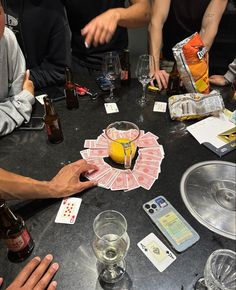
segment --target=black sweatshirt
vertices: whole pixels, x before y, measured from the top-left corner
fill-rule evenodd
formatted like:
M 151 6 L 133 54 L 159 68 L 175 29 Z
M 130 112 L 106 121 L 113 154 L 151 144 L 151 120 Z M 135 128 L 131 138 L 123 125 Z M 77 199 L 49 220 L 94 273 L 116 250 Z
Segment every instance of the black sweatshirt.
M 6 25 L 14 31 L 20 46 L 26 59 L 26 63 L 27 69 L 30 69 L 30 77 L 34 84 L 36 89 L 62 84 L 64 81 L 64 72 L 65 66 L 69 64 L 70 58 L 70 32 L 64 8 L 61 2 L 57 0 L 4 0 L 4 5 L 6 17 Z

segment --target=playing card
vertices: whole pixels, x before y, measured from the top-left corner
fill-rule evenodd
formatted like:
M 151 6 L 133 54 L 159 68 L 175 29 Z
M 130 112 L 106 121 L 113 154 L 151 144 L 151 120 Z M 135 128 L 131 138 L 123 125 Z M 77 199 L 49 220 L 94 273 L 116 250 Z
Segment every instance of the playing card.
M 104 157 L 108 157 L 108 150 L 106 149 L 101 148 L 99 149 L 89 149 L 88 156 L 88 158 L 93 158 L 97 157 L 95 158 L 99 157 L 103 158 Z
M 159 240 L 153 233 L 151 233 L 147 236 L 137 244 L 138 246 L 145 255 L 160 272 L 163 272 L 170 264 L 176 260 L 176 256 Z
M 88 153 L 89 155 L 89 150 L 87 149 L 80 151 L 80 153 L 83 159 L 88 159 L 89 157 Z
M 127 189 L 128 185 L 127 183 L 126 172 L 124 171 L 120 171 L 116 178 L 115 179 L 112 185 L 111 186 L 111 190 L 115 191 L 116 190 L 122 190 Z
M 60 207 L 55 220 L 55 223 L 74 224 L 80 207 L 82 200 L 83 199 L 79 198 L 71 197 L 72 198 L 67 198 L 63 199 Z
M 154 134 L 150 132 L 148 132 L 144 134 L 140 137 L 141 140 L 153 137 L 156 139 L 159 139 L 159 137 Z
M 159 146 L 159 145 L 155 137 L 150 137 L 148 138 L 144 138 L 144 139 L 142 138 L 138 139 L 137 144 L 140 147 L 152 147 Z
M 150 155 L 142 153 L 139 153 L 138 159 L 140 160 L 147 161 L 152 161 L 150 162 L 155 161 L 159 161 L 163 159 L 163 157 L 155 156 Z
M 164 155 L 164 153 L 162 149 L 163 149 L 162 146 L 158 146 L 158 147 L 145 148 L 139 149 L 139 153 L 142 154 L 144 154 L 154 156 L 163 157 Z
M 85 176 L 90 180 L 98 180 L 102 177 L 110 170 L 110 166 L 109 165 L 105 163 L 104 165 L 100 165 L 98 166 L 98 170 L 94 170 L 91 172 L 89 172 L 85 173 Z
M 139 187 L 139 184 L 136 179 L 134 175 L 133 175 L 131 170 L 127 170 L 126 174 L 127 180 L 127 190 L 125 191 L 129 191 Z
M 107 148 L 108 146 L 108 144 L 107 143 L 101 144 L 103 143 L 97 143 L 97 139 L 93 140 L 94 139 L 88 139 L 86 140 L 85 140 L 84 144 L 84 148 L 91 148 L 89 149 L 98 148 Z
M 107 173 L 105 174 L 100 178 L 98 180 L 98 186 L 108 189 L 110 188 L 107 186 L 110 182 L 110 181 L 114 174 L 114 171 L 112 167 L 111 167 L 109 171 L 105 172 Z
M 136 171 L 138 170 L 133 170 L 132 172 L 138 182 L 140 186 L 148 190 L 151 188 L 156 179 L 156 178 L 153 177 L 146 174 L 142 172 Z
M 148 165 L 154 167 L 160 167 L 160 165 L 162 161 L 162 159 L 158 160 L 148 161 L 144 159 L 143 159 L 140 157 L 139 156 L 136 160 L 136 165 Z
M 157 102 L 157 100 L 154 104 L 153 111 L 156 112 L 166 112 L 167 104 L 166 102 Z
M 134 169 L 144 173 L 157 179 L 159 174 L 159 170 L 158 167 L 154 167 L 149 165 L 141 164 L 140 163 L 135 165 Z
M 120 112 L 119 111 L 119 110 L 116 103 L 106 103 L 104 104 L 105 108 L 107 114 L 114 113 Z

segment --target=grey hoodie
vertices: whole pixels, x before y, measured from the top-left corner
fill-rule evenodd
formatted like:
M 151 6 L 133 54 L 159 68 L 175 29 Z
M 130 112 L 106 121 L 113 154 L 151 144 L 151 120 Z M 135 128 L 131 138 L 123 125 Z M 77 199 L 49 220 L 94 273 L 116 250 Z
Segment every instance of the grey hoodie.
M 225 75 L 224 74 L 225 79 L 227 79 L 230 83 L 234 82 L 235 79 L 236 81 L 236 57 L 233 62 L 229 65 L 229 69 Z
M 32 109 L 32 105 L 34 104 L 35 100 L 34 96 L 27 90 L 22 90 L 25 72 L 25 61 L 22 53 L 19 47 L 15 36 L 11 30 L 5 27 L 4 33 L 0 41 L 0 136 L 8 134 L 12 132 L 15 128 L 20 126 L 24 121 L 29 121 L 31 115 Z

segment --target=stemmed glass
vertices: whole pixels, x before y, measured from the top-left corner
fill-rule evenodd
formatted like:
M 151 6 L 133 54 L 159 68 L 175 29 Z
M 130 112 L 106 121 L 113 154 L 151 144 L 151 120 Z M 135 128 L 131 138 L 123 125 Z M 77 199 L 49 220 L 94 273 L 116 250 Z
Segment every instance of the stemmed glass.
M 140 106 L 142 106 L 146 105 L 147 102 L 146 97 L 146 87 L 149 82 L 153 79 L 154 75 L 154 61 L 152 56 L 150 55 L 145 54 L 140 56 L 139 57 L 136 70 L 136 75 L 140 83 L 141 82 L 143 86 L 143 93 L 141 98 L 137 101 Z
M 114 52 L 108 52 L 104 54 L 102 66 L 102 71 L 105 78 L 111 82 L 110 91 L 110 92 L 109 96 L 105 98 L 105 101 L 108 102 L 116 102 L 120 99 L 119 98 L 115 96 L 113 90 L 115 87 L 115 82 L 120 76 L 121 71 L 121 67 L 118 53 L 113 51 Z
M 120 213 L 116 211 L 112 210 L 106 210 L 108 211 L 101 212 L 95 219 L 93 224 L 94 234 L 92 245 L 95 254 L 97 258 L 97 268 L 99 276 L 99 279 L 107 283 L 113 283 L 118 282 L 122 278 L 125 273 L 126 268 L 126 264 L 124 259 L 128 250 L 130 243 L 129 237 L 127 233 L 127 223 L 125 217 Z
M 200 278 L 195 285 L 195 290 L 230 290 L 235 289 L 236 283 L 236 253 L 230 250 L 226 249 L 220 249 L 213 252 L 209 257 L 206 263 L 204 271 L 204 278 Z

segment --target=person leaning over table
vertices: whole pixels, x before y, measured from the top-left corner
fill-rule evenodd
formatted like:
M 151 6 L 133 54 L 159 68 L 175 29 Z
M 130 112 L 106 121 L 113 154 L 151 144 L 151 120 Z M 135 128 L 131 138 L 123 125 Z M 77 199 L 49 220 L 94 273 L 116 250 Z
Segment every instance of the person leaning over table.
M 150 7 L 149 0 L 130 0 L 130 5 L 125 8 L 125 0 L 79 0 L 62 0 L 66 8 L 69 23 L 72 35 L 71 45 L 72 49 L 72 67 L 75 72 L 80 72 L 83 68 L 86 73 L 101 70 L 101 62 L 104 53 L 110 51 L 117 51 L 119 52 L 128 47 L 128 37 L 127 28 L 135 28 L 145 26 L 150 21 Z
M 5 12 L 5 23 L 15 34 L 24 56 L 26 60 L 26 66 L 30 71 L 30 78 L 33 82 L 36 90 L 48 87 L 64 85 L 64 74 L 65 67 L 70 64 L 70 32 L 65 10 L 60 0 L 26 0 L 2 0 Z
M 9 28 L 5 28 L 4 19 L 4 11 L 1 1 L 0 3 L 0 136 L 2 136 L 11 133 L 15 128 L 20 126 L 25 121 L 29 121 L 32 110 L 32 106 L 35 102 L 34 93 L 34 87 L 32 82 L 29 78 L 29 71 L 25 72 L 25 62 L 24 57 L 17 43 L 14 33 Z
M 163 57 L 169 60 L 173 60 L 172 48 L 175 44 L 199 30 L 199 32 L 204 44 L 209 51 L 217 33 L 219 24 L 228 2 L 227 0 L 206 0 L 202 1 L 190 0 L 153 0 L 153 3 L 151 19 L 149 26 L 150 54 L 153 55 L 155 63 L 155 78 L 160 89 L 167 88 L 169 75 L 166 71 L 161 69 L 160 62 L 160 54 L 162 50 Z
M 215 85 L 224 86 L 228 84 L 236 82 L 236 57 L 233 62 L 228 66 L 228 70 L 223 77 L 223 75 L 214 75 L 210 76 L 209 80 L 210 82 L 211 83 Z
M 80 182 L 80 175 L 90 170 L 95 170 L 99 169 L 95 165 L 89 164 L 84 160 L 79 160 L 63 167 L 51 181 L 41 181 L 15 174 L 0 168 L 0 199 L 31 199 L 54 198 L 66 197 L 84 190 L 97 184 L 92 181 Z M 38 257 L 34 257 L 23 269 L 9 286 L 6 290 L 16 290 L 20 289 L 25 290 L 37 289 L 40 290 L 47 289 L 49 290 L 56 289 L 57 282 L 55 281 L 50 282 L 57 271 L 59 267 L 58 263 L 52 263 L 53 257 L 50 253 L 42 260 Z M 0 287 L 4 279 L 0 277 Z

